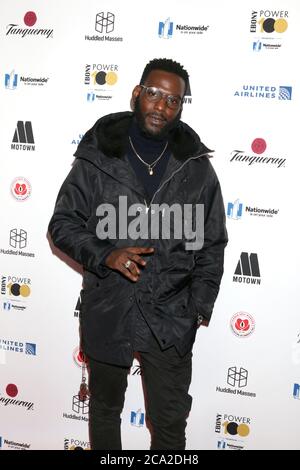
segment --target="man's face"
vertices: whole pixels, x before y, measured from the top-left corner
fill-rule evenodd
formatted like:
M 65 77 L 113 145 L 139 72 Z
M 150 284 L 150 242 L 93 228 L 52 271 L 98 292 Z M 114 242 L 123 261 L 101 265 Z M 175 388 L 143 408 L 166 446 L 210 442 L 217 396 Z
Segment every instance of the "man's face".
M 153 102 L 149 101 L 146 96 L 146 90 L 140 86 L 136 86 L 133 92 L 132 98 L 135 105 L 134 112 L 139 125 L 145 133 L 155 138 L 160 138 L 166 136 L 169 131 L 176 126 L 181 117 L 182 105 L 176 109 L 171 109 L 168 105 L 166 95 L 178 96 L 183 99 L 185 88 L 185 83 L 183 79 L 174 73 L 158 70 L 154 70 L 149 73 L 144 85 L 148 87 L 155 87 L 165 94 L 159 101 Z

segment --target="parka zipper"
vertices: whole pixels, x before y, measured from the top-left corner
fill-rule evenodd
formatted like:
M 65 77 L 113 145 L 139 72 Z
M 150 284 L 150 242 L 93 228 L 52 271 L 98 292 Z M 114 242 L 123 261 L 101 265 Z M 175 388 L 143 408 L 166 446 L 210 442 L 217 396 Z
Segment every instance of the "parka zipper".
M 155 192 L 150 201 L 149 206 L 148 205 L 145 199 L 144 200 L 146 208 L 146 212 L 148 212 L 151 205 L 157 193 L 164 187 L 166 183 L 172 179 L 174 175 L 182 169 L 189 161 L 193 159 L 197 159 L 207 155 L 207 152 L 204 153 L 196 156 L 188 158 L 185 162 L 170 175 L 161 185 Z

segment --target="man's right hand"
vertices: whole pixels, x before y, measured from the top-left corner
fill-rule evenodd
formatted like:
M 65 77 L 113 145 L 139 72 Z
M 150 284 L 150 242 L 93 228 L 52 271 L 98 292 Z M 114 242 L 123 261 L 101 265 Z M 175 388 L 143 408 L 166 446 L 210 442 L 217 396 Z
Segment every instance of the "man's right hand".
M 146 261 L 139 255 L 146 254 L 151 254 L 154 252 L 154 248 L 129 247 L 127 248 L 122 248 L 114 250 L 108 255 L 105 261 L 106 266 L 114 270 L 121 272 L 126 277 L 132 281 L 137 282 L 139 278 L 140 272 L 140 267 L 146 267 Z

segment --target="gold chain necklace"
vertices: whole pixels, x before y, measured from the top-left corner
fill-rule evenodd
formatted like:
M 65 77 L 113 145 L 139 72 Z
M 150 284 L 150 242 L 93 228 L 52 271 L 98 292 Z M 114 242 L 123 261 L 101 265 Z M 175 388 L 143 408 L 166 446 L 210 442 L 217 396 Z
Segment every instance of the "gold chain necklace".
M 156 160 L 150 164 L 149 164 L 142 159 L 142 158 L 137 152 L 133 144 L 130 135 L 129 137 L 129 141 L 133 151 L 139 160 L 148 168 L 149 174 L 151 177 L 153 174 L 153 170 L 156 165 L 162 157 L 163 156 L 168 145 L 168 141 L 166 144 L 162 152 Z

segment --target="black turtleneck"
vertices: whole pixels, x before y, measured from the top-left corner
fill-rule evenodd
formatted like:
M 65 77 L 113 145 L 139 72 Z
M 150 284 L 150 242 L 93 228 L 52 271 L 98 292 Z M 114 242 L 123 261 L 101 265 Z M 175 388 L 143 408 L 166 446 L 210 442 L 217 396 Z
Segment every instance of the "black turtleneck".
M 163 155 L 153 169 L 153 175 L 150 175 L 148 169 L 145 164 L 143 164 L 135 154 L 129 141 L 128 143 L 128 148 L 127 152 L 128 158 L 137 176 L 144 186 L 147 194 L 150 201 L 159 186 L 166 169 L 170 156 L 171 152 L 168 145 Z M 129 130 L 129 135 L 136 151 L 144 161 L 150 164 L 156 160 L 163 150 L 167 142 L 167 139 L 155 140 L 143 133 L 134 118 Z

